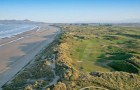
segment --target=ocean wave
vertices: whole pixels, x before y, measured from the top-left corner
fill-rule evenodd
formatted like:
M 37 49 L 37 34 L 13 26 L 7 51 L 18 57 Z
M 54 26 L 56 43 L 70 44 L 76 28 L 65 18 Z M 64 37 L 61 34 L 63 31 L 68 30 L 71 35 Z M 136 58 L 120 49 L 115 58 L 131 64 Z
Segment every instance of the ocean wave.
M 0 37 L 1 39 L 4 38 L 8 37 L 9 38 L 14 36 L 18 34 L 20 34 L 24 32 L 32 30 L 38 27 L 39 26 L 33 25 L 25 25 L 21 24 L 23 25 L 11 24 L 9 25 L 1 25 L 0 28 Z

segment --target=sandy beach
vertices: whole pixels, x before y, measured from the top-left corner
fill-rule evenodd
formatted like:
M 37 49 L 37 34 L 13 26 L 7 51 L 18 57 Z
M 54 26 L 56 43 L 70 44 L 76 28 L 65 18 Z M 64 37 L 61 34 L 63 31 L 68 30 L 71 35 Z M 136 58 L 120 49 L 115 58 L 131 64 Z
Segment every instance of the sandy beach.
M 53 41 L 55 36 L 57 35 L 59 31 L 58 28 L 52 27 L 47 25 L 43 25 L 31 31 L 26 32 L 11 38 L 7 38 L 3 39 L 0 40 L 0 88 L 3 85 L 13 77 L 17 73 L 27 64 L 34 58 L 36 54 L 51 42 Z

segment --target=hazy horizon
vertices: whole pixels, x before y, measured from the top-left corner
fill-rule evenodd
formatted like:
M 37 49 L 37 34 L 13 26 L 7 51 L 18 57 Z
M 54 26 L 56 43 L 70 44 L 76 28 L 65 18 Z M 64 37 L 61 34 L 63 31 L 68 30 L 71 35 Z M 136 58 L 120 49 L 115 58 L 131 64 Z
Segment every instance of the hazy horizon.
M 52 23 L 122 23 L 120 22 L 125 23 L 133 22 L 135 23 L 140 22 L 140 11 L 139 13 L 140 7 L 140 0 L 1 0 L 0 3 L 0 10 L 1 14 L 0 16 L 0 20 L 12 20 L 10 19 L 21 20 L 28 19 L 34 21 L 38 21 Z

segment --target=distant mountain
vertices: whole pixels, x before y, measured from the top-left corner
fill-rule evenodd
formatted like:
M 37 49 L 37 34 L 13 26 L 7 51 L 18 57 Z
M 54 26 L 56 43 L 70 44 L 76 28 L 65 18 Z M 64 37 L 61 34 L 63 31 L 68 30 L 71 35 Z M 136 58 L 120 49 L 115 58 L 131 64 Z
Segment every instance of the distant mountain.
M 39 22 L 31 21 L 27 19 L 23 20 L 0 20 L 0 24 L 44 24 L 44 22 Z

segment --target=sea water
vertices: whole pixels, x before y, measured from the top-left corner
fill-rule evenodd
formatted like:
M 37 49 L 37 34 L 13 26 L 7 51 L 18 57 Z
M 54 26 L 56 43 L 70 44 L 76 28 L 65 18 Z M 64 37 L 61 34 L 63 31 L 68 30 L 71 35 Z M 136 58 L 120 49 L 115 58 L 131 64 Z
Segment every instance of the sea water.
M 9 38 L 14 36 L 15 35 L 20 34 L 24 32 L 32 30 L 36 28 L 37 28 L 37 26 L 32 24 L 0 24 L 0 39 L 8 37 Z

